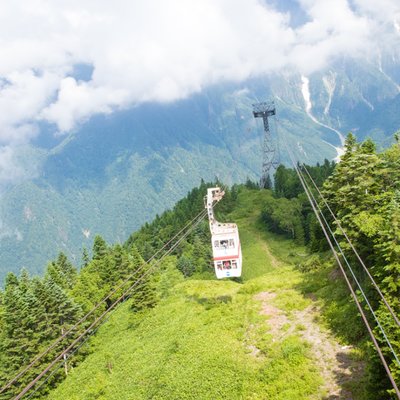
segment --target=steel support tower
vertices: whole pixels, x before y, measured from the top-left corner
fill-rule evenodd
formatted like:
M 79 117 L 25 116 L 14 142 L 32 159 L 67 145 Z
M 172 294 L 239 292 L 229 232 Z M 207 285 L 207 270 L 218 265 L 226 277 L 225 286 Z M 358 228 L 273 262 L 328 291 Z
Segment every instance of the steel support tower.
M 265 188 L 266 183 L 268 179 L 271 168 L 275 166 L 274 164 L 275 158 L 275 148 L 272 142 L 269 127 L 268 117 L 272 116 L 276 114 L 276 110 L 273 102 L 262 102 L 260 103 L 253 104 L 253 114 L 255 118 L 261 117 L 263 118 L 264 130 L 263 157 L 261 178 L 260 179 L 260 187 L 261 189 Z

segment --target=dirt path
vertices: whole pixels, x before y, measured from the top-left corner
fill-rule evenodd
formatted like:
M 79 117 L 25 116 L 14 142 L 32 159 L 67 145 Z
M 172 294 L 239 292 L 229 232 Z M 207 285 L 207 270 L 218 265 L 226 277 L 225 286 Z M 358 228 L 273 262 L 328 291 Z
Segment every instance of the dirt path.
M 331 332 L 324 328 L 316 322 L 321 313 L 316 301 L 312 300 L 311 304 L 304 309 L 287 313 L 276 306 L 273 302 L 277 296 L 278 290 L 266 291 L 256 294 L 254 299 L 262 303 L 260 313 L 268 317 L 267 322 L 274 341 L 280 341 L 290 335 L 298 335 L 311 346 L 311 354 L 324 382 L 321 392 L 325 394 L 322 398 L 326 400 L 343 399 L 354 399 L 348 385 L 352 381 L 359 381 L 364 372 L 364 363 L 351 356 L 353 347 L 340 345 Z M 266 242 L 258 237 L 262 249 L 270 259 L 273 266 L 278 267 L 282 264 L 271 252 Z M 258 355 L 257 349 L 253 349 L 252 354 Z
M 271 260 L 271 264 L 273 267 L 277 267 L 282 264 L 281 262 L 277 260 L 271 252 L 269 248 L 264 240 L 263 241 L 260 235 L 258 238 L 261 244 L 261 246 L 263 250 Z
M 322 390 L 326 395 L 322 398 L 327 400 L 340 399 L 353 399 L 352 394 L 346 387 L 346 383 L 354 379 L 358 380 L 363 373 L 364 366 L 363 363 L 351 357 L 352 346 L 341 346 L 329 331 L 323 329 L 314 321 L 319 313 L 318 306 L 314 303 L 303 310 L 292 312 L 290 316 L 287 315 L 281 310 L 272 304 L 276 296 L 275 292 L 262 292 L 255 296 L 256 300 L 261 301 L 261 314 L 268 316 L 267 322 L 270 328 L 270 331 L 275 340 L 279 341 L 288 336 L 295 334 L 301 337 L 311 345 L 312 352 L 312 356 L 322 376 L 324 383 Z M 282 330 L 283 326 L 289 324 L 290 328 L 286 330 Z

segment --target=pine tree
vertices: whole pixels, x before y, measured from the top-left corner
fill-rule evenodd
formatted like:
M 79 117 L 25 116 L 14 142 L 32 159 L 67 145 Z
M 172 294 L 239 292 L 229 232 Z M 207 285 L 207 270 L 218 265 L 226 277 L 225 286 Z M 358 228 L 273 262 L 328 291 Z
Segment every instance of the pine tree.
M 30 280 L 29 273 L 26 268 L 22 268 L 19 279 L 19 286 L 20 290 L 24 293 L 27 292 L 30 286 Z
M 80 304 L 82 308 L 85 313 L 92 309 L 93 307 L 101 301 L 104 296 L 104 292 L 102 289 L 102 281 L 99 274 L 93 267 L 93 260 L 87 267 L 81 270 L 74 287 L 71 292 L 71 294 L 76 303 Z M 104 310 L 104 306 L 98 308 L 96 315 L 100 315 Z
M 30 281 L 26 273 L 22 273 L 22 280 L 19 285 L 15 285 L 15 280 L 10 281 L 6 287 L 3 300 L 3 325 L 2 340 L 0 345 L 2 356 L 2 374 L 5 380 L 9 380 L 12 377 L 22 368 L 29 363 L 40 350 L 43 343 L 46 339 L 46 333 L 43 326 L 46 319 L 43 306 L 37 297 L 34 290 L 36 280 Z M 19 384 L 24 385 L 34 378 L 37 369 L 32 369 L 20 379 Z M 5 396 L 13 396 L 19 391 L 13 386 L 5 394 Z
M 73 265 L 68 259 L 66 255 L 62 252 L 60 252 L 56 261 L 56 264 L 59 270 L 64 277 L 65 279 L 66 285 L 61 287 L 65 289 L 71 289 L 75 283 L 78 274 L 77 270 Z
M 345 140 L 345 154 L 341 157 L 341 161 L 345 161 L 346 160 L 352 156 L 357 147 L 357 141 L 355 136 L 350 132 L 349 132 Z
M 0 344 L 1 348 L 1 352 L 5 355 L 4 365 L 3 366 L 6 374 L 11 375 L 22 365 L 24 360 L 23 349 L 24 336 L 21 330 L 21 323 L 23 319 L 24 300 L 21 292 L 19 288 L 17 277 L 13 274 L 7 274 L 6 283 L 3 300 L 3 304 L 4 308 L 3 317 L 4 341 Z
M 129 255 L 128 255 L 130 262 L 130 267 L 132 271 L 133 271 L 139 268 L 144 262 L 144 260 L 141 255 L 137 248 L 133 243 L 128 250 Z
M 60 252 L 56 261 L 52 261 L 47 267 L 46 272 L 46 276 L 48 276 L 62 288 L 68 290 L 72 289 L 76 281 L 77 277 L 77 271 L 75 267 L 69 261 L 64 253 Z
M 360 152 L 364 154 L 374 154 L 376 151 L 376 144 L 369 138 L 368 137 L 360 146 Z
M 105 241 L 100 235 L 96 235 L 94 239 L 93 250 L 93 259 L 95 260 L 99 260 L 103 258 L 107 253 L 108 247 L 107 249 L 107 245 Z
M 190 277 L 195 271 L 195 266 L 190 258 L 184 255 L 182 255 L 178 260 L 177 265 L 177 269 L 186 277 Z
M 90 260 L 87 248 L 85 247 L 83 247 L 82 254 L 82 268 L 86 267 L 89 264 Z
M 134 287 L 130 294 L 131 302 L 131 309 L 136 312 L 141 311 L 147 308 L 151 308 L 155 306 L 157 299 L 155 287 L 151 274 L 148 274 L 148 269 L 152 267 L 150 265 L 146 265 L 141 272 L 139 278 L 140 280 L 138 285 Z
M 264 185 L 264 189 L 272 189 L 272 181 L 270 175 L 267 175 L 267 177 Z

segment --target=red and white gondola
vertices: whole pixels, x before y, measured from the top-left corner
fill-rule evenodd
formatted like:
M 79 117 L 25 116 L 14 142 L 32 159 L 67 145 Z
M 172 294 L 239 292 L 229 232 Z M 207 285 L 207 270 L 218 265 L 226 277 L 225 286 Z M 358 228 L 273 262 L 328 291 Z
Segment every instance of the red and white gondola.
M 237 225 L 233 223 L 220 223 L 215 219 L 213 209 L 214 204 L 222 199 L 224 192 L 220 190 L 217 186 L 216 188 L 209 188 L 207 192 L 206 205 L 208 213 L 210 229 L 212 238 L 211 239 L 214 265 L 216 276 L 219 279 L 230 277 L 240 277 L 242 270 L 242 256 L 238 230 Z

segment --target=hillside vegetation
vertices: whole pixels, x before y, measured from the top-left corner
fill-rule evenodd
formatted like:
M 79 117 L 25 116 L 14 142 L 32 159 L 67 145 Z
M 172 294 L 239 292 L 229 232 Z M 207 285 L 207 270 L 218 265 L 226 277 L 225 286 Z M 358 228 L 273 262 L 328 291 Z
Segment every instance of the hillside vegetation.
M 262 97 L 269 92 L 268 83 L 250 82 L 251 94 L 247 93 L 249 85 L 219 86 L 176 103 L 142 105 L 129 110 L 116 112 L 111 115 L 94 117 L 56 146 L 49 149 L 40 149 L 40 160 L 33 165 L 35 159 L 27 154 L 20 155 L 28 165 L 27 170 L 34 168 L 36 178 L 20 183 L 2 195 L 0 207 L 0 251 L 2 255 L 0 262 L 0 282 L 9 270 L 17 273 L 23 266 L 32 274 L 43 274 L 46 262 L 57 256 L 58 251 L 63 251 L 73 263 L 79 264 L 82 246 L 90 247 L 94 237 L 98 233 L 109 242 L 122 241 L 133 231 L 173 205 L 203 179 L 210 180 L 217 178 L 230 185 L 244 181 L 247 176 L 255 179 L 261 160 L 261 141 L 262 129 L 253 118 L 251 105 L 254 101 L 254 95 Z M 327 139 L 325 129 L 315 124 L 298 107 L 281 102 L 280 109 L 287 120 L 282 130 L 294 132 L 305 139 L 304 147 L 312 161 L 321 160 L 324 156 L 334 158 L 335 150 L 320 138 Z
M 211 252 L 208 222 L 203 220 L 161 264 L 144 263 L 202 210 L 206 188 L 220 183 L 202 183 L 168 211 L 130 236 L 124 244 L 109 245 L 98 235 L 94 241 L 92 258 L 84 251 L 82 268 L 79 272 L 62 253 L 48 265 L 44 277 L 32 277 L 24 270 L 18 277 L 10 272 L 0 298 L 0 383 L 4 384 L 112 290 L 117 290 L 83 325 L 79 326 L 65 342 L 60 344 L 0 397 L 6 399 L 16 394 L 42 369 L 122 293 L 117 287 L 125 280 L 131 284 L 150 268 L 158 266 L 156 272 L 146 277 L 128 300 L 122 302 L 92 338 L 53 371 L 51 376 L 36 387 L 33 397 L 57 399 L 318 399 L 330 396 L 358 399 L 390 399 L 390 387 L 341 276 L 331 256 L 294 171 L 280 165 L 275 175 L 274 189 L 260 191 L 252 181 L 229 188 L 216 209 L 218 220 L 238 222 L 244 260 L 242 278 L 229 281 L 217 281 L 210 267 Z M 350 134 L 346 142 L 346 153 L 338 166 L 328 162 L 312 167 L 306 167 L 329 201 L 391 305 L 398 314 L 398 208 L 400 147 L 398 143 L 382 153 L 377 153 L 370 139 L 359 145 Z M 354 263 L 355 271 L 388 333 L 394 349 L 398 350 L 398 330 L 387 314 L 361 269 Z M 396 378 L 399 371 L 376 327 L 372 325 Z
M 303 336 L 308 329 L 297 315 L 309 307 L 313 301 L 302 293 L 301 287 L 305 284 L 303 276 L 293 265 L 306 257 L 306 249 L 290 241 L 266 233 L 259 221 L 259 209 L 269 195 L 268 191 L 261 192 L 242 188 L 238 196 L 236 211 L 229 216 L 239 223 L 245 265 L 243 282 L 189 279 L 185 280 L 174 268 L 175 261 L 172 257 L 165 265 L 158 282 L 160 301 L 154 309 L 133 314 L 128 303 L 122 305 L 106 325 L 101 328 L 92 345 L 94 352 L 50 395 L 49 399 L 263 399 L 291 399 L 322 398 L 331 388 L 326 386 L 311 344 Z M 349 391 L 351 384 L 339 390 Z M 354 351 L 355 360 L 360 356 Z
M 45 127 L 34 143 L 26 148 L 18 146 L 17 163 L 27 174 L 18 184 L 1 193 L 0 216 L 0 282 L 8 271 L 18 272 L 23 265 L 32 274 L 43 274 L 46 263 L 63 251 L 73 263 L 79 264 L 82 246 L 89 247 L 98 232 L 109 242 L 122 241 L 133 231 L 175 203 L 203 178 L 207 180 L 218 178 L 229 185 L 257 176 L 262 157 L 262 121 L 253 119 L 252 106 L 256 99 L 275 98 L 280 132 L 285 134 L 291 143 L 301 143 L 301 149 L 293 145 L 293 150 L 310 163 L 334 158 L 337 151 L 330 145 L 341 146 L 337 133 L 325 126 L 344 132 L 355 128 L 361 140 L 368 135 L 386 147 L 392 140 L 388 136 L 400 124 L 397 69 L 398 60 L 383 60 L 381 71 L 369 64 L 346 60 L 337 61 L 329 70 L 317 72 L 308 76 L 313 118 L 326 126 L 316 123 L 306 113 L 300 74 L 276 74 L 242 82 L 213 85 L 181 101 L 162 104 L 149 103 L 103 115 L 97 115 L 66 136 L 54 135 L 54 126 Z M 281 163 L 290 163 L 288 155 L 281 146 Z M 272 136 L 276 137 L 275 124 L 271 123 Z

